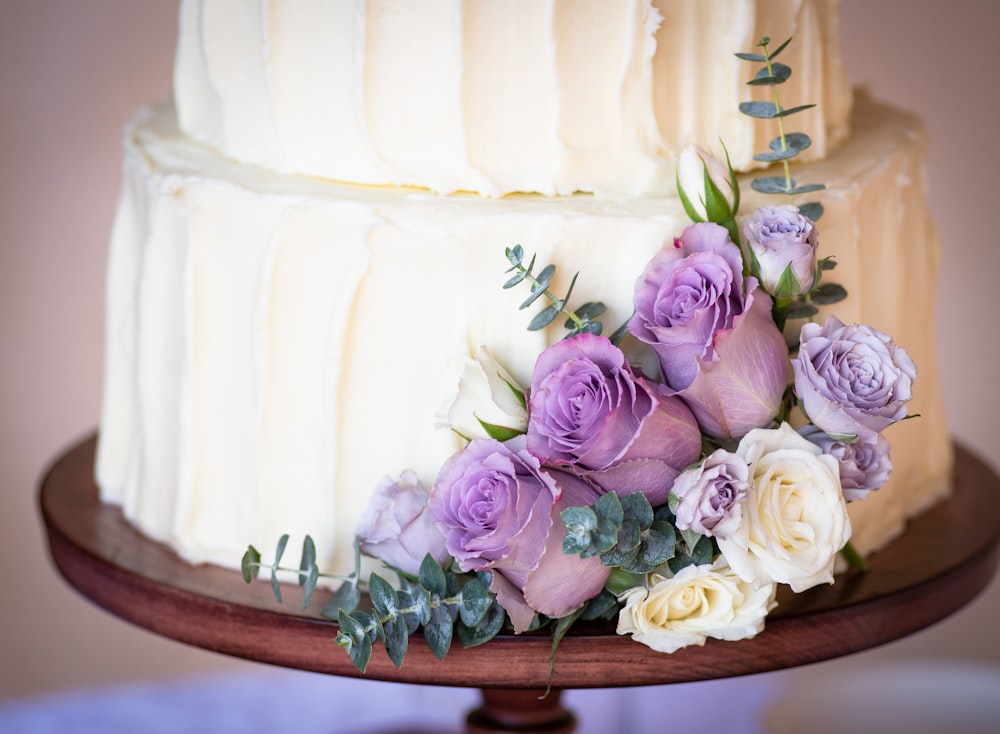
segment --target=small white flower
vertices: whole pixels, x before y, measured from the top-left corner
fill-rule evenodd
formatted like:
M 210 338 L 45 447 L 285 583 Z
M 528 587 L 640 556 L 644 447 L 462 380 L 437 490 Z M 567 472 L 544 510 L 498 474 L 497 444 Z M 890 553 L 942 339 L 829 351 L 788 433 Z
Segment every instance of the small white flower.
M 485 347 L 481 346 L 473 359 L 468 357 L 450 364 L 450 373 L 445 378 L 445 398 L 441 403 L 437 413 L 436 428 L 450 428 L 468 439 L 491 438 L 480 422 L 522 433 L 527 430 L 527 410 L 514 392 L 523 390 L 505 368 L 496 361 Z
M 757 588 L 737 576 L 720 556 L 712 565 L 688 566 L 673 576 L 650 574 L 648 587 L 638 587 L 625 592 L 620 599 L 626 603 L 619 613 L 618 634 L 629 634 L 636 640 L 659 652 L 671 653 L 687 645 L 703 645 L 708 637 L 726 640 L 750 639 L 763 630 L 765 617 L 774 604 L 776 587 L 772 584 Z
M 786 583 L 797 593 L 821 583 L 833 583 L 833 569 L 837 554 L 850 538 L 851 528 L 841 486 L 838 460 L 801 436 L 787 422 L 776 429 L 753 429 L 741 440 L 736 453 L 746 459 L 750 467 L 751 494 L 743 504 L 743 522 L 730 537 L 717 540 L 720 550 L 732 569 L 744 580 L 755 584 Z

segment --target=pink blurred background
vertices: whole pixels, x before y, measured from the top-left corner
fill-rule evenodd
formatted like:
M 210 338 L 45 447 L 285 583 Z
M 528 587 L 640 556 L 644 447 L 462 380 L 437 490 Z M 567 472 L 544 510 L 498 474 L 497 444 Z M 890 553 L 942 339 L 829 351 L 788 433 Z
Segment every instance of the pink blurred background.
M 159 0 L 1 0 L 0 5 L 0 369 L 0 470 L 4 487 L 0 495 L 0 701 L 68 689 L 254 666 L 162 639 L 118 621 L 81 598 L 57 576 L 48 559 L 35 504 L 36 483 L 44 467 L 62 448 L 96 427 L 101 387 L 103 292 L 107 242 L 119 184 L 119 129 L 139 104 L 169 93 L 176 31 L 176 4 Z M 842 31 L 851 80 L 868 85 L 876 97 L 921 113 L 931 133 L 931 207 L 942 235 L 943 251 L 936 325 L 951 430 L 957 438 L 999 468 L 997 368 L 1000 356 L 996 278 L 1000 270 L 1000 249 L 992 216 L 997 211 L 995 179 L 1000 172 L 997 138 L 1000 5 L 988 0 L 915 1 L 911 0 L 843 0 Z M 800 677 L 903 659 L 978 660 L 1000 667 L 1000 637 L 994 631 L 1000 611 L 1000 583 L 996 579 L 979 599 L 940 625 L 899 642 L 843 660 L 804 669 Z

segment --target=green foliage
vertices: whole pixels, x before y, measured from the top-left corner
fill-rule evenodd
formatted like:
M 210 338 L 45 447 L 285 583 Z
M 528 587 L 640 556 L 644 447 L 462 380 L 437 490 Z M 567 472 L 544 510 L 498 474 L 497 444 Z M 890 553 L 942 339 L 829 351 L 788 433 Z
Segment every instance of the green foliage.
M 568 554 L 577 554 L 584 558 L 599 556 L 603 565 L 633 574 L 643 574 L 651 572 L 674 555 L 675 533 L 672 522 L 655 512 L 643 494 L 637 492 L 620 499 L 614 492 L 608 492 L 592 505 L 565 509 L 561 515 L 566 531 L 563 543 L 563 551 Z
M 544 295 L 551 303 L 536 314 L 527 327 L 529 331 L 537 331 L 546 328 L 562 314 L 568 317 L 565 326 L 569 331 L 567 337 L 582 333 L 601 334 L 604 326 L 595 318 L 604 312 L 605 308 L 603 304 L 595 302 L 588 302 L 575 311 L 566 308 L 579 274 L 574 275 L 564 297 L 559 298 L 548 289 L 556 271 L 555 265 L 550 264 L 546 266 L 536 276 L 533 272 L 536 258 L 534 254 L 526 266 L 524 262 L 524 250 L 519 244 L 511 248 L 506 248 L 505 253 L 510 267 L 507 271 L 515 274 L 502 285 L 505 290 L 524 282 L 530 283 L 530 295 L 520 304 L 519 309 L 527 308 Z
M 767 87 L 771 89 L 771 101 L 751 101 L 740 103 L 739 108 L 741 112 L 756 119 L 772 119 L 777 121 L 779 135 L 769 143 L 769 150 L 755 155 L 754 160 L 767 163 L 781 163 L 784 175 L 753 178 L 750 186 L 759 193 L 781 195 L 792 197 L 825 189 L 822 183 L 797 184 L 790 174 L 789 162 L 811 145 L 811 140 L 805 133 L 797 132 L 786 133 L 783 122 L 786 118 L 812 108 L 816 104 L 805 104 L 786 108 L 780 103 L 777 87 L 789 79 L 792 73 L 791 67 L 773 60 L 788 46 L 792 38 L 788 39 L 773 51 L 769 51 L 770 38 L 765 36 L 757 44 L 763 53 L 736 53 L 737 57 L 743 60 L 763 64 L 746 84 L 756 87 Z M 824 210 L 818 202 L 802 204 L 800 211 L 807 209 L 809 218 L 816 222 Z

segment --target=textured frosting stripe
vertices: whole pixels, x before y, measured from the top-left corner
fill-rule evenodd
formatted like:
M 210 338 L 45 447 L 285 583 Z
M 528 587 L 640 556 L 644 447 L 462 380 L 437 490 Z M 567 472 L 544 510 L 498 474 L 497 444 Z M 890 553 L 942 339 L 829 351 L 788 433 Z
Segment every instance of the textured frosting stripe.
M 223 0 L 183 0 L 174 87 L 183 131 L 233 159 L 270 169 L 360 184 L 415 186 L 441 192 L 468 191 L 497 196 L 519 191 L 563 195 L 579 191 L 630 197 L 671 193 L 675 155 L 687 144 L 725 142 L 738 169 L 752 167 L 752 154 L 766 148 L 772 130 L 738 113 L 737 104 L 754 94 L 744 83 L 755 69 L 732 56 L 735 50 L 751 50 L 761 34 L 770 32 L 776 43 L 793 33 L 798 40 L 784 52 L 795 73 L 782 90 L 785 104 L 824 103 L 796 119 L 815 142 L 805 156 L 821 158 L 846 136 L 851 97 L 840 56 L 834 0 L 422 0 L 394 0 L 231 3 Z
M 435 430 L 439 377 L 483 343 L 526 385 L 539 350 L 558 334 L 527 333 L 529 314 L 516 310 L 523 293 L 503 290 L 503 247 L 517 243 L 560 266 L 557 290 L 579 269 L 575 298 L 608 303 L 607 325 L 616 325 L 630 316 L 633 282 L 649 257 L 688 223 L 675 197 L 612 202 L 587 195 L 561 199 L 522 195 L 500 199 L 339 185 L 314 179 L 273 175 L 226 160 L 179 134 L 170 107 L 140 112 L 127 139 L 124 189 L 114 234 L 109 275 L 107 377 L 98 466 L 101 491 L 151 536 L 170 542 L 190 560 L 236 565 L 247 543 L 270 549 L 282 532 L 314 534 L 321 554 L 342 570 L 351 567 L 353 529 L 371 491 L 382 476 L 413 467 L 428 484 L 457 443 L 449 431 Z M 803 166 L 801 178 L 827 181 L 819 254 L 837 256 L 836 278 L 851 296 L 835 310 L 846 320 L 862 320 L 895 336 L 919 365 L 913 410 L 929 417 L 891 427 L 895 469 L 890 485 L 852 509 L 856 546 L 868 551 L 914 511 L 945 491 L 949 474 L 948 440 L 935 359 L 930 299 L 905 294 L 933 292 L 938 242 L 925 210 L 922 162 L 926 147 L 916 119 L 861 99 L 854 118 L 856 133 L 833 159 Z M 748 191 L 744 214 L 763 202 Z

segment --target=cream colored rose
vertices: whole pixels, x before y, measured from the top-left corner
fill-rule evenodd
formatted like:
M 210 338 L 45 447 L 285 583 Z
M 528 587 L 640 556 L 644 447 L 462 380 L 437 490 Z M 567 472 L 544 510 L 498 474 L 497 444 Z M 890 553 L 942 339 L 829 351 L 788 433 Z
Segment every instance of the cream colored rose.
M 769 610 L 774 607 L 775 585 L 766 585 L 755 589 L 752 584 L 742 580 L 719 558 L 712 565 L 688 566 L 672 577 L 655 573 L 649 576 L 649 586 L 630 589 L 620 599 L 626 603 L 619 613 L 618 634 L 627 635 L 659 652 L 671 653 L 687 645 L 703 645 L 707 637 L 728 640 L 750 639 L 764 628 L 764 620 Z
M 444 397 L 438 409 L 436 427 L 452 429 L 467 439 L 490 438 L 480 421 L 522 433 L 527 429 L 527 410 L 514 392 L 523 390 L 505 368 L 497 362 L 485 347 L 481 345 L 474 358 L 465 358 L 450 364 L 448 374 L 444 376 L 442 385 Z
M 757 584 L 786 583 L 797 593 L 818 584 L 833 582 L 833 569 L 837 554 L 850 538 L 851 529 L 841 486 L 838 461 L 801 436 L 786 423 L 777 429 L 755 429 L 745 435 L 735 452 L 747 461 L 751 472 L 751 492 L 743 505 L 743 523 L 729 538 L 717 540 L 720 550 L 731 567 L 742 579 Z
M 706 202 L 709 198 L 709 193 L 706 189 L 705 173 L 721 194 L 731 218 L 737 196 L 727 164 L 699 146 L 691 145 L 682 150 L 678 158 L 677 169 L 677 182 L 678 188 L 688 200 L 697 216 L 694 221 L 717 221 L 709 216 L 706 207 Z

